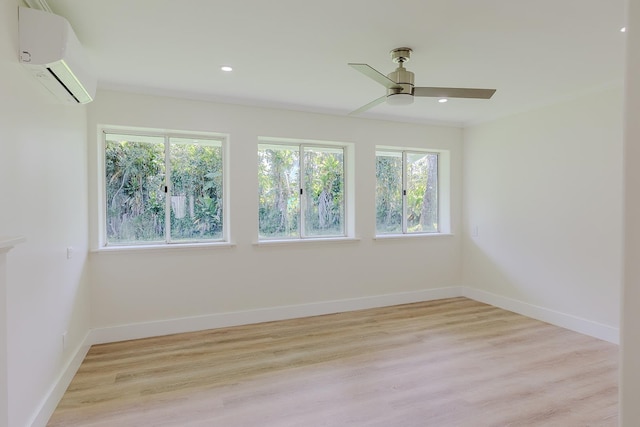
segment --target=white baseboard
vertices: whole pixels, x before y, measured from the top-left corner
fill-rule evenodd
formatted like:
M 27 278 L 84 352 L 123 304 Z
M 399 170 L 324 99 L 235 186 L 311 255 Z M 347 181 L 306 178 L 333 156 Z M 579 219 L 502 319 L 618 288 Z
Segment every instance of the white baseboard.
M 143 338 L 248 324 L 328 314 L 409 303 L 426 301 L 463 296 L 469 298 L 558 326 L 613 343 L 619 344 L 619 329 L 593 321 L 495 294 L 474 288 L 459 286 L 348 299 L 327 301 L 297 305 L 282 306 L 250 310 L 180 318 L 99 328 L 91 330 L 85 343 L 90 345 Z
M 610 342 L 615 344 L 619 344 L 619 329 L 611 326 L 606 325 L 586 319 L 531 304 L 518 300 L 502 296 L 474 288 L 462 287 L 461 292 L 462 296 L 497 307 L 504 309 L 535 319 L 539 320 L 577 332 Z
M 89 337 L 89 332 L 81 343 L 77 348 L 72 357 L 67 364 L 60 375 L 54 383 L 31 420 L 27 425 L 31 427 L 44 427 L 47 423 L 79 368 L 86 356 L 90 348 Z
M 233 326 L 296 318 L 328 314 L 417 302 L 441 299 L 462 296 L 460 287 L 440 288 L 339 300 L 326 301 L 306 304 L 273 307 L 244 311 L 232 312 L 148 322 L 98 328 L 91 331 L 89 340 L 90 344 L 97 344 L 143 338 Z

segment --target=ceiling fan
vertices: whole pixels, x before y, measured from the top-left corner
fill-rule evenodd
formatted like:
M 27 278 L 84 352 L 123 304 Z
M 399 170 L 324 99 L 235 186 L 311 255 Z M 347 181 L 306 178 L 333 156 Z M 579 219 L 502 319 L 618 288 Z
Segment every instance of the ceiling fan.
M 389 105 L 407 105 L 413 103 L 415 96 L 422 97 L 435 97 L 443 99 L 452 98 L 463 98 L 490 99 L 496 91 L 495 89 L 456 88 L 436 87 L 414 87 L 414 73 L 404 68 L 404 63 L 410 59 L 412 49 L 405 46 L 391 50 L 392 61 L 398 64 L 397 69 L 386 76 L 367 64 L 349 63 L 348 65 L 387 88 L 387 94 L 348 114 L 353 115 L 358 114 L 386 101 Z

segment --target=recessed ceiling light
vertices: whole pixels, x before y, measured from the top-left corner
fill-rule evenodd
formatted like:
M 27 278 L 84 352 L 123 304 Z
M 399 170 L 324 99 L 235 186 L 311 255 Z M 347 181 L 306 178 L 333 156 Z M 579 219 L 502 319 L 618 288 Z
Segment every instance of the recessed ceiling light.
M 442 98 L 438 99 L 439 104 L 440 103 L 444 103 L 448 102 L 448 99 L 446 98 Z
M 626 32 L 626 27 L 622 27 L 620 30 L 620 32 L 624 32 L 622 33 Z
M 223 66 L 222 65 L 221 70 L 226 72 L 230 72 L 234 69 L 230 66 Z

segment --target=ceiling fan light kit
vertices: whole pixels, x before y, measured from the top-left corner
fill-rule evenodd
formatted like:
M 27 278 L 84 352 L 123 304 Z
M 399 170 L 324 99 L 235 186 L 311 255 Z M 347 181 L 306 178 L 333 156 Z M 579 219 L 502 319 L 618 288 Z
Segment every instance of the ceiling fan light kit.
M 391 94 L 387 95 L 386 99 L 386 103 L 390 105 L 409 105 L 414 102 L 414 98 L 411 94 L 405 93 L 398 93 L 396 94 Z
M 392 61 L 399 66 L 386 76 L 367 64 L 349 63 L 348 65 L 387 88 L 387 94 L 350 113 L 350 115 L 358 114 L 371 108 L 385 101 L 390 105 L 408 105 L 413 103 L 415 96 L 424 97 L 437 97 L 439 102 L 445 102 L 449 98 L 463 98 L 490 99 L 496 91 L 495 89 L 451 88 L 427 87 L 414 87 L 414 73 L 404 68 L 404 63 L 410 59 L 412 49 L 405 47 L 395 48 L 390 52 Z

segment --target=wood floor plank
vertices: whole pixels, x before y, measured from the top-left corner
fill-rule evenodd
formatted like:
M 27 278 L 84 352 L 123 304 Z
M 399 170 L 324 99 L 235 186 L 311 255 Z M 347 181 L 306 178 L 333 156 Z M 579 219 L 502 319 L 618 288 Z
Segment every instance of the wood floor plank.
M 443 426 L 447 427 L 522 426 L 602 427 L 617 426 L 618 388 L 618 346 L 464 298 L 443 300 L 213 330 L 93 346 L 48 423 L 49 427 L 68 426 L 280 426 Z

